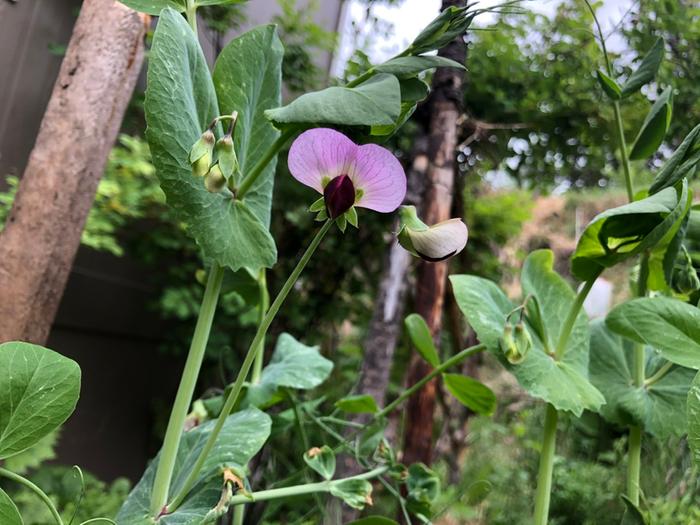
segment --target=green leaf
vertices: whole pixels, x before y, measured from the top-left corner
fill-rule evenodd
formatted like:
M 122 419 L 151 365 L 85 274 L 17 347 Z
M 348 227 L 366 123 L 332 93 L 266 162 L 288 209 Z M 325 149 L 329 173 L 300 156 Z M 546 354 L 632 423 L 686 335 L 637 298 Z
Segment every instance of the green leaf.
M 633 299 L 615 307 L 607 316 L 606 323 L 610 330 L 639 343 L 643 343 L 653 347 L 667 360 L 685 367 L 696 369 L 700 368 L 700 309 L 678 300 L 659 296 Z
M 18 474 L 24 474 L 28 471 L 40 467 L 43 463 L 56 458 L 55 448 L 58 440 L 59 434 L 59 430 L 54 430 L 46 435 L 31 447 L 18 454 L 12 456 L 4 461 L 4 467 Z
M 443 374 L 443 378 L 447 389 L 452 395 L 464 405 L 476 413 L 483 415 L 492 415 L 496 407 L 496 396 L 487 386 L 470 377 L 459 374 Z
M 336 467 L 336 459 L 334 451 L 328 445 L 323 445 L 321 448 L 315 447 L 304 453 L 303 458 L 306 464 L 325 479 L 328 480 L 332 479 L 334 475 Z
M 625 509 L 621 523 L 621 525 L 647 525 L 647 521 L 639 508 L 625 495 L 620 495 L 625 505 Z
M 361 510 L 371 501 L 372 485 L 367 480 L 351 479 L 347 479 L 332 484 L 330 488 L 330 493 L 334 496 L 344 501 L 350 507 Z
M 421 463 L 416 463 L 409 466 L 408 471 L 408 476 L 406 480 L 407 496 L 407 506 L 410 511 L 417 515 L 422 516 L 426 519 L 430 518 L 433 504 L 440 494 L 440 480 L 436 473 Z
M 379 445 L 382 441 L 386 427 L 388 423 L 387 418 L 379 418 L 370 423 L 370 425 L 364 429 L 358 437 L 356 443 L 356 452 L 358 456 L 365 457 L 373 455 Z
M 280 387 L 298 389 L 311 389 L 317 387 L 328 378 L 333 368 L 333 362 L 321 356 L 318 346 L 308 346 L 298 341 L 291 335 L 283 332 L 278 338 L 274 351 L 269 363 L 263 370 L 258 384 L 250 386 L 247 395 L 246 403 L 259 407 L 268 406 L 277 391 Z
M 646 431 L 661 439 L 674 435 L 683 435 L 686 430 L 686 399 L 695 371 L 676 365 L 657 381 L 647 386 L 637 388 L 634 384 L 634 353 L 633 344 L 610 331 L 602 320 L 591 323 L 591 342 L 590 369 L 591 381 L 605 395 L 606 403 L 599 412 L 607 421 L 622 426 L 639 425 Z M 645 377 L 652 377 L 667 362 L 648 347 L 645 353 Z
M 185 12 L 185 0 L 120 0 L 121 3 L 137 11 L 153 15 L 160 15 L 161 11 L 166 8 L 171 8 L 179 12 Z
M 526 260 L 521 278 L 523 293 L 534 295 L 540 305 L 547 332 L 547 341 L 528 323 L 533 338 L 533 347 L 521 363 L 515 365 L 509 364 L 498 345 L 507 316 L 515 307 L 495 283 L 479 277 L 468 275 L 456 275 L 450 277 L 457 302 L 479 339 L 517 379 L 521 386 L 533 396 L 551 403 L 558 409 L 570 411 L 579 417 L 585 408 L 596 412 L 604 401 L 602 394 L 588 381 L 588 365 L 589 337 L 585 313 L 581 312 L 576 320 L 563 357 L 560 361 L 555 360 L 545 348 L 552 350 L 575 296 L 565 280 L 553 271 L 553 253 L 547 249 L 533 252 Z
M 370 395 L 351 395 L 336 401 L 335 406 L 339 409 L 351 413 L 375 413 L 378 411 L 378 407 L 374 398 Z
M 644 159 L 653 155 L 662 143 L 670 125 L 672 113 L 672 87 L 667 87 L 654 103 L 646 117 L 641 127 L 634 144 L 629 154 L 629 159 L 634 160 Z
M 464 65 L 450 59 L 439 56 L 405 56 L 394 58 L 372 68 L 379 73 L 386 73 L 394 75 L 400 78 L 412 77 L 423 71 L 439 67 L 451 67 L 466 70 Z
M 684 178 L 689 178 L 693 175 L 698 163 L 700 160 L 700 125 L 697 125 L 684 139 L 664 165 L 656 176 L 649 190 L 650 195 L 656 193 L 664 189 L 675 185 Z
M 348 523 L 347 525 L 398 525 L 398 522 L 382 516 L 369 516 Z
M 173 9 L 165 9 L 161 14 L 149 56 L 148 83 L 145 105 L 146 118 L 148 125 L 147 136 L 157 173 L 168 201 L 202 249 L 204 255 L 235 271 L 243 267 L 258 268 L 263 266 L 270 267 L 276 262 L 276 247 L 265 225 L 246 204 L 234 200 L 225 193 L 209 193 L 200 178 L 193 177 L 188 160 L 189 150 L 218 112 L 216 97 L 207 64 L 197 41 L 183 17 Z
M 196 6 L 204 6 L 219 5 L 219 6 L 235 4 L 241 4 L 246 2 L 246 0 L 196 0 Z
M 246 268 L 242 268 L 234 272 L 231 271 L 225 272 L 222 284 L 221 293 L 222 296 L 229 293 L 234 292 L 240 296 L 248 306 L 255 306 L 259 304 L 260 298 L 260 286 L 253 273 Z M 206 282 L 205 277 L 201 281 L 204 285 Z
M 426 322 L 419 314 L 413 313 L 405 318 L 404 323 L 412 342 L 418 352 L 428 363 L 434 367 L 439 366 L 440 362 L 437 349 L 434 344 L 432 336 Z
M 401 95 L 399 81 L 394 75 L 378 74 L 356 87 L 330 87 L 320 91 L 304 94 L 286 106 L 265 111 L 265 116 L 273 122 L 280 129 L 291 126 L 306 126 L 322 124 L 357 126 L 392 125 L 398 120 L 401 110 Z
M 16 506 L 9 496 L 0 488 L 0 522 L 4 525 L 23 525 L 23 520 Z
M 607 210 L 594 218 L 588 225 L 579 239 L 576 249 L 571 258 L 571 266 L 572 274 L 579 279 L 586 281 L 597 275 L 605 268 L 609 268 L 628 258 L 633 257 L 645 250 L 653 248 L 682 217 L 686 209 L 688 196 L 687 182 L 683 182 L 681 189 L 667 188 L 649 197 L 615 208 Z
M 0 345 L 0 437 L 0 459 L 9 458 L 31 447 L 57 428 L 71 415 L 79 398 L 81 375 L 79 366 L 76 362 L 41 346 L 20 342 L 7 342 Z
M 603 90 L 607 96 L 613 100 L 621 100 L 621 87 L 611 78 L 601 71 L 599 69 L 596 73 L 598 82 L 600 86 Z
M 652 81 L 658 70 L 664 55 L 664 40 L 659 38 L 643 58 L 638 68 L 632 74 L 622 88 L 622 98 L 626 97 L 634 93 L 644 85 Z
M 217 503 L 221 495 L 223 468 L 230 467 L 241 473 L 249 461 L 260 450 L 270 434 L 271 419 L 266 414 L 256 409 L 248 409 L 232 415 L 227 418 L 215 444 L 205 462 L 199 480 L 181 506 L 172 513 L 159 519 L 158 525 L 188 525 L 200 522 Z M 116 517 L 117 523 L 127 525 L 153 525 L 153 520 L 149 514 L 150 499 L 159 455 L 149 465 L 141 479 L 132 491 Z M 169 494 L 177 493 L 189 474 L 216 421 L 211 421 L 183 434 L 178 451 Z
M 279 106 L 281 102 L 281 69 L 284 50 L 273 24 L 257 27 L 232 40 L 219 55 L 214 68 L 213 81 L 222 114 L 231 114 L 234 110 L 239 113 L 234 138 L 235 149 L 240 165 L 241 173 L 247 174 L 280 135 L 264 116 L 265 110 Z M 274 175 L 276 166 L 276 155 L 245 196 L 244 201 L 263 224 L 269 228 Z
M 688 443 L 690 448 L 694 465 L 700 465 L 700 371 L 694 378 L 688 393 L 687 400 Z

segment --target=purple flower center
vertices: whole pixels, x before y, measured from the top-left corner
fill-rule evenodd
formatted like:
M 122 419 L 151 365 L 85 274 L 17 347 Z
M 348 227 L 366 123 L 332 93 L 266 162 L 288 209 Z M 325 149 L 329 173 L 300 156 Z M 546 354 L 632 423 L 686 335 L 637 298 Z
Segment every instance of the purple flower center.
M 324 197 L 327 213 L 331 219 L 335 219 L 350 209 L 353 205 L 355 201 L 355 189 L 351 179 L 347 174 L 342 174 L 330 180 L 324 189 Z

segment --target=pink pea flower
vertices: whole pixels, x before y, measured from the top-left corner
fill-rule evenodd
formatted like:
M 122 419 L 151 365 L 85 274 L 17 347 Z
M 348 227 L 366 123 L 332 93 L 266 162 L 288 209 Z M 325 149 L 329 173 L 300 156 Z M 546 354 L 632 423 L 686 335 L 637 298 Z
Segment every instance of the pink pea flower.
M 300 182 L 316 190 L 324 196 L 327 215 L 332 219 L 339 217 L 354 206 L 367 208 L 378 212 L 387 213 L 396 210 L 406 195 L 406 178 L 403 168 L 398 160 L 389 150 L 374 144 L 357 145 L 340 132 L 326 128 L 316 128 L 305 131 L 292 144 L 288 158 L 288 164 L 291 174 Z

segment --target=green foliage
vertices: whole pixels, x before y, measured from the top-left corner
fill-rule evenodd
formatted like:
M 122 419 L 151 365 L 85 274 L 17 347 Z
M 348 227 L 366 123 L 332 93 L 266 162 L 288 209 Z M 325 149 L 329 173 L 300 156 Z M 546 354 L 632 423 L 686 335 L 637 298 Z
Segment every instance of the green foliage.
M 198 178 L 192 177 L 188 157 L 189 150 L 219 111 L 213 83 L 199 45 L 183 17 L 171 10 L 163 10 L 154 37 L 149 62 L 149 78 L 145 104 L 148 127 L 147 136 L 158 175 L 169 203 L 177 212 L 207 257 L 235 270 L 245 266 L 255 268 L 271 266 L 277 258 L 274 242 L 264 224 L 260 205 L 253 199 L 250 206 L 223 193 L 209 193 Z M 272 75 L 263 88 L 270 95 L 259 98 L 268 103 L 279 96 L 279 78 Z M 238 42 L 243 42 L 266 30 L 262 28 L 239 37 Z M 263 52 L 281 57 L 281 47 L 272 45 Z M 178 112 L 169 111 L 173 104 L 173 93 L 178 94 Z M 243 167 L 246 162 L 245 153 L 241 152 L 240 161 Z M 245 47 L 256 47 L 259 43 L 251 41 Z M 266 184 L 266 191 L 271 191 L 271 184 Z M 237 89 L 232 84 L 229 89 Z
M 41 346 L 20 342 L 8 342 L 0 345 L 0 390 L 3 394 L 0 398 L 0 459 L 8 458 L 20 453 L 36 444 L 43 438 L 61 425 L 72 413 L 78 400 L 80 389 L 80 368 L 74 361 Z
M 411 341 L 420 355 L 433 367 L 437 367 L 440 363 L 440 359 L 431 334 L 426 322 L 420 314 L 410 314 L 405 318 L 404 323 Z
M 634 160 L 645 159 L 654 154 L 662 143 L 665 137 L 671 122 L 672 108 L 672 88 L 668 87 L 662 93 L 654 103 L 641 126 L 632 148 L 629 154 L 629 159 Z
M 303 456 L 305 463 L 312 469 L 320 475 L 326 480 L 332 479 L 336 468 L 336 460 L 334 451 L 326 445 L 319 448 L 313 448 L 307 451 Z
M 81 523 L 89 519 L 105 517 L 113 519 L 128 493 L 130 484 L 126 479 L 120 478 L 108 484 L 87 473 L 83 473 L 84 488 L 75 469 L 63 466 L 44 465 L 30 476 L 30 480 L 50 495 L 65 523 L 69 523 L 72 518 L 74 523 Z M 20 485 L 14 485 L 10 493 L 17 505 L 24 519 L 25 525 L 44 525 L 54 522 L 46 506 L 39 501 L 35 493 Z
M 271 421 L 268 415 L 255 409 L 250 409 L 236 413 L 228 417 L 218 438 L 201 471 L 200 480 L 177 510 L 160 519 L 164 525 L 187 525 L 197 518 L 202 519 L 219 501 L 223 485 L 222 472 L 225 467 L 241 472 L 250 460 L 260 449 L 269 437 Z M 150 497 L 158 460 L 157 456 L 146 470 L 142 478 L 134 488 L 117 516 L 117 521 L 132 525 L 153 523 L 149 513 Z M 214 422 L 208 422 L 184 434 L 180 443 L 170 493 L 175 494 L 184 482 L 205 443 L 208 436 L 214 426 Z
M 688 443 L 692 454 L 692 458 L 695 465 L 700 465 L 700 372 L 694 378 L 688 392 L 687 403 L 688 433 Z
M 335 406 L 339 409 L 346 412 L 359 414 L 360 413 L 375 413 L 378 411 L 378 407 L 373 397 L 369 395 L 352 395 L 336 401 Z
M 634 354 L 631 342 L 623 339 L 608 330 L 602 321 L 592 324 L 590 372 L 592 383 L 602 392 L 606 400 L 600 412 L 609 422 L 623 426 L 638 425 L 651 434 L 663 439 L 672 435 L 684 435 L 687 429 L 686 416 L 686 399 L 695 371 L 681 366 L 674 366 L 652 383 L 639 387 L 635 386 L 633 374 L 634 366 Z M 645 377 L 654 377 L 664 365 L 666 361 L 649 348 L 645 354 Z
M 164 8 L 171 8 L 179 12 L 183 12 L 185 9 L 185 0 L 119 0 L 124 4 L 137 11 L 143 12 L 152 15 L 159 15 Z
M 491 281 L 471 275 L 454 275 L 450 277 L 457 302 L 479 339 L 505 366 L 531 395 L 546 400 L 560 410 L 570 411 L 579 416 L 584 409 L 597 410 L 604 401 L 603 395 L 588 381 L 588 355 L 589 335 L 585 313 L 579 312 L 562 356 L 554 359 L 554 352 L 567 315 L 574 300 L 574 293 L 566 282 L 552 269 L 553 255 L 547 249 L 534 252 L 526 259 L 521 276 L 521 283 L 524 294 L 534 296 L 541 309 L 544 334 L 534 322 L 537 318 L 530 313 L 527 318 L 527 325 L 533 337 L 533 347 L 520 364 L 511 365 L 502 353 L 499 343 L 507 317 L 514 306 L 501 290 Z
M 0 488 L 0 518 L 5 525 L 23 525 L 23 520 L 15 504 L 9 496 Z
M 625 97 L 634 93 L 644 85 L 650 82 L 655 78 L 664 56 L 664 40 L 659 37 L 648 52 L 642 59 L 637 68 L 632 73 L 622 87 L 621 96 Z
M 492 415 L 496 408 L 496 396 L 488 387 L 473 378 L 459 374 L 443 374 L 443 380 L 448 391 L 465 406 L 478 414 Z
M 690 368 L 696 369 L 700 368 L 700 309 L 676 299 L 660 297 L 645 297 L 631 300 L 615 307 L 606 317 L 606 324 L 612 331 L 637 342 L 652 346 L 668 361 Z

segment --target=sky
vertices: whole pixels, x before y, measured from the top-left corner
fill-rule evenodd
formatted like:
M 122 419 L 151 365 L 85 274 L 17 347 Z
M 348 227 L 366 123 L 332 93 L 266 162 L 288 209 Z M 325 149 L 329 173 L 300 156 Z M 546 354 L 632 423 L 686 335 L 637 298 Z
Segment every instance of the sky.
M 438 14 L 441 4 L 441 0 L 403 0 L 398 6 L 378 5 L 373 6 L 373 14 L 385 23 L 393 25 L 393 34 L 387 37 L 376 31 L 371 34 L 366 26 L 360 33 L 372 39 L 370 58 L 375 63 L 384 61 L 407 47 L 424 26 Z M 362 27 L 365 15 L 365 4 L 358 0 L 348 0 L 347 7 L 341 30 L 340 49 L 334 62 L 333 73 L 338 76 L 342 74 L 342 69 L 353 50 L 353 37 L 354 27 Z M 628 10 L 635 0 L 604 0 L 602 6 L 597 12 L 604 34 L 610 33 Z M 548 15 L 553 14 L 561 0 L 525 0 L 521 6 Z M 624 51 L 622 39 L 614 35 L 605 41 L 612 52 Z M 495 15 L 483 14 L 477 20 L 476 25 L 482 26 L 494 21 Z M 483 8 L 498 4 L 503 0 L 481 0 L 477 6 Z

